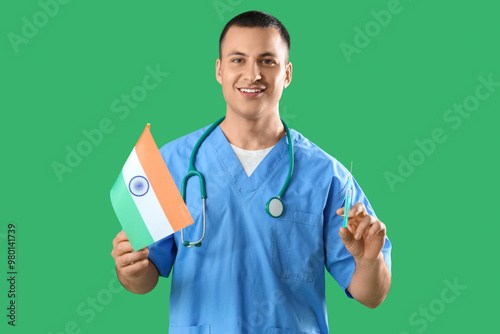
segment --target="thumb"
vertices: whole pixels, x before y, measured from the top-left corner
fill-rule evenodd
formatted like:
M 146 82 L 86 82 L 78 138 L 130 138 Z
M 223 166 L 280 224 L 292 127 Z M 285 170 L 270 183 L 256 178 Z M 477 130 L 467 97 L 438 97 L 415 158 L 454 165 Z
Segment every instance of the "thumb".
M 339 229 L 339 235 L 341 239 L 344 244 L 349 244 L 351 243 L 353 239 L 353 235 L 352 234 L 348 229 L 341 226 Z

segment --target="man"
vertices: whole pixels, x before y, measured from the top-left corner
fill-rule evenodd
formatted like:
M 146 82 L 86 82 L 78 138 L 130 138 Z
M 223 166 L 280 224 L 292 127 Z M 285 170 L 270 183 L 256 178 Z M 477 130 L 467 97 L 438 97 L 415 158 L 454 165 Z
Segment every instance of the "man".
M 206 233 L 202 246 L 189 248 L 183 245 L 180 231 L 135 253 L 123 231 L 114 238 L 112 255 L 115 259 L 118 278 L 125 288 L 134 293 L 145 294 L 156 286 L 159 276 L 168 277 L 172 271 L 170 303 L 170 333 L 328 333 L 325 293 L 324 267 L 333 276 L 348 296 L 371 308 L 377 307 L 386 297 L 391 284 L 390 257 L 391 245 L 386 235 L 385 225 L 378 219 L 357 182 L 353 180 L 352 203 L 357 203 L 350 209 L 348 229 L 342 227 L 347 184 L 350 175 L 346 168 L 295 130 L 290 130 L 291 144 L 287 138 L 285 128 L 279 117 L 279 101 L 282 93 L 292 80 L 292 63 L 288 61 L 290 46 L 289 34 L 276 18 L 263 12 L 251 11 L 239 15 L 228 22 L 221 35 L 219 57 L 216 62 L 216 79 L 220 83 L 227 106 L 225 119 L 205 139 L 197 152 L 195 164 L 206 180 Z M 189 158 L 196 143 L 205 131 L 206 127 L 165 145 L 160 151 L 178 187 L 189 165 Z M 186 201 L 195 223 L 184 230 L 184 240 L 198 240 L 204 232 L 199 180 L 191 180 L 187 184 Z M 290 144 L 294 154 L 293 174 L 282 197 L 284 212 L 279 218 L 273 218 L 265 211 L 269 198 L 276 197 L 286 180 L 291 166 L 289 152 Z

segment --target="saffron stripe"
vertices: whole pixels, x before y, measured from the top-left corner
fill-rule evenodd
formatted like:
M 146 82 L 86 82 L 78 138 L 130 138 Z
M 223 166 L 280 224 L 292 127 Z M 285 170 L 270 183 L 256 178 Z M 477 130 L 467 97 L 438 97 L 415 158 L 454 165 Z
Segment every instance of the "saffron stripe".
M 194 222 L 188 210 L 162 157 L 150 132 L 150 125 L 148 124 L 135 147 L 136 153 L 148 179 L 166 216 L 168 217 L 174 232 Z

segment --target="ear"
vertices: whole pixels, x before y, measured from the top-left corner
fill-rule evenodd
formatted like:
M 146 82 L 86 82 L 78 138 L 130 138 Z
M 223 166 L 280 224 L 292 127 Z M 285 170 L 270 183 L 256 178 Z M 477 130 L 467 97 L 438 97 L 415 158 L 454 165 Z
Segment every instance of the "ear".
M 216 63 L 215 72 L 216 80 L 222 85 L 221 68 L 221 62 L 220 58 L 217 58 Z
M 293 69 L 292 64 L 293 63 L 289 62 L 288 63 L 286 66 L 285 78 L 283 88 L 285 89 L 291 83 L 292 77 L 292 71 Z

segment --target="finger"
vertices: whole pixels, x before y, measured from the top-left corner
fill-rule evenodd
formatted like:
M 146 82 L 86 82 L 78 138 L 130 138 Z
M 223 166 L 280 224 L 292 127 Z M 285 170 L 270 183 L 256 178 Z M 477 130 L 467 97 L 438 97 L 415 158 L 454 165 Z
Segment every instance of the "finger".
M 139 251 L 125 254 L 121 256 L 117 259 L 116 263 L 120 268 L 128 266 L 140 261 L 148 258 L 149 253 L 149 249 L 142 249 Z
M 366 211 L 365 212 L 364 206 L 362 203 L 358 203 L 362 205 L 363 206 L 359 206 L 353 207 L 349 210 L 348 217 L 348 221 L 357 226 L 361 221 L 364 217 L 369 217 L 369 216 Z
M 126 241 L 121 241 L 120 244 L 119 242 L 115 248 L 115 252 L 116 256 L 121 256 L 124 254 L 129 253 L 134 251 L 132 246 L 130 242 L 128 240 Z
M 369 226 L 371 224 L 372 218 L 371 216 L 366 216 L 361 219 L 359 224 L 357 227 L 356 232 L 354 236 L 355 239 L 358 240 L 362 237 L 365 231 Z
M 123 250 L 125 249 L 125 246 L 121 244 L 124 242 L 121 243 L 117 245 L 114 245 L 114 246 L 111 252 L 111 255 L 115 260 L 124 254 L 128 252 L 128 251 Z
M 366 234 L 366 238 L 368 239 L 372 238 L 376 236 L 385 236 L 386 232 L 386 227 L 384 223 L 383 223 L 379 220 L 375 221 L 369 229 Z
M 128 241 L 128 239 L 124 231 L 120 231 L 115 237 L 113 240 L 113 247 L 117 247 L 115 246 L 122 241 Z
M 342 207 L 338 209 L 337 208 L 336 213 L 337 215 L 342 216 L 344 214 L 345 208 L 346 207 Z
M 363 214 L 361 215 L 366 215 L 368 214 L 365 206 L 364 203 L 360 202 L 357 202 L 359 203 L 354 204 L 349 211 L 349 216 L 353 216 Z
M 336 213 L 338 213 L 336 214 L 343 217 L 344 216 L 345 208 L 343 207 L 338 209 L 337 209 Z M 353 216 L 349 210 L 348 213 L 348 219 L 352 218 Z
M 350 244 L 353 240 L 353 235 L 349 228 L 340 227 L 339 230 L 339 235 L 344 244 Z
M 144 259 L 148 258 L 149 253 L 149 249 L 148 248 L 144 248 L 136 252 L 130 252 L 122 255 L 116 258 L 116 263 L 120 268 L 123 267 L 133 264 Z
M 357 229 L 357 225 L 359 224 L 355 223 L 351 223 L 349 220 L 348 223 L 347 227 L 348 231 L 353 235 L 351 236 L 354 236 Z
M 149 265 L 149 259 L 144 259 L 133 264 L 122 268 L 120 270 L 121 273 L 127 276 L 134 276 L 136 275 L 143 270 Z

